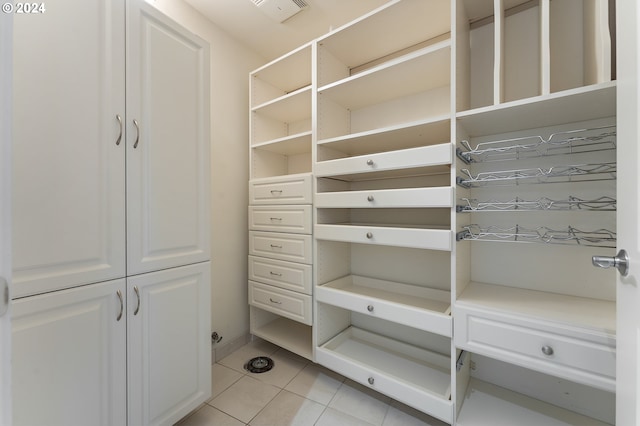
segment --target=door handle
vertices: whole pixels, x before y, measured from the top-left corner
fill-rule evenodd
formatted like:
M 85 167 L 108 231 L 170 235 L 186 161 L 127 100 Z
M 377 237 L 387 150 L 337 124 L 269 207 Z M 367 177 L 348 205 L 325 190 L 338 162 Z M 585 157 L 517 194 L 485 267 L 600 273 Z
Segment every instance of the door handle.
M 597 267 L 608 269 L 608 268 L 615 267 L 622 276 L 627 276 L 629 272 L 629 258 L 627 252 L 624 250 L 620 250 L 615 257 L 601 256 L 592 256 L 592 264 Z
M 9 286 L 7 281 L 4 277 L 0 277 L 0 318 L 8 311 L 10 298 L 9 291 Z
M 135 141 L 133 145 L 133 148 L 136 149 L 138 145 L 140 137 L 140 129 L 138 121 L 135 119 L 133 119 L 133 123 L 136 129 L 136 137 Z

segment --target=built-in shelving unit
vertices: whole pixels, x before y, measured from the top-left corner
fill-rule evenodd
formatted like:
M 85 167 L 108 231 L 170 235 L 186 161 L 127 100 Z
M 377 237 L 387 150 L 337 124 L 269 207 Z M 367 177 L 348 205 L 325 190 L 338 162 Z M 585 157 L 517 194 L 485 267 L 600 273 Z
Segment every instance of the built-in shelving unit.
M 252 239 L 286 227 L 271 223 L 271 206 L 311 203 L 313 229 L 310 268 L 311 293 L 291 280 L 274 281 L 265 268 L 257 268 L 260 283 L 312 296 L 312 318 L 299 318 L 289 334 L 284 332 L 295 316 L 252 305 L 255 333 L 301 354 L 302 343 L 309 358 L 360 383 L 450 424 L 546 424 L 610 424 L 614 422 L 616 312 L 614 271 L 591 268 L 591 256 L 612 254 L 616 245 L 616 129 L 615 28 L 609 28 L 609 2 L 498 0 L 394 0 L 251 74 L 259 95 L 252 101 L 252 199 L 255 206 L 267 206 L 253 224 Z M 276 82 L 275 76 L 308 66 L 315 80 Z M 291 234 L 303 239 L 307 231 L 299 223 L 288 223 Z M 294 189 L 312 186 L 313 198 Z M 280 253 L 272 253 L 273 260 L 291 262 Z M 280 90 L 263 89 L 263 79 Z
M 312 45 L 308 44 L 250 73 L 250 120 L 251 124 L 250 141 L 249 224 L 249 283 L 250 329 L 251 333 L 309 359 L 313 359 L 312 331 L 312 215 L 311 153 L 312 149 Z

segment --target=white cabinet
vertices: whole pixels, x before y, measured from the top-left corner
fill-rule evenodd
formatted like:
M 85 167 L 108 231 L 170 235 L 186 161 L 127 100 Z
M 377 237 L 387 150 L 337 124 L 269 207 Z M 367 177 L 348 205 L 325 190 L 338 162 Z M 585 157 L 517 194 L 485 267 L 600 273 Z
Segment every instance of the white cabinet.
M 158 12 L 146 2 L 131 2 L 128 10 L 127 91 L 126 149 L 127 161 L 127 274 L 130 275 L 208 260 L 210 256 L 209 211 L 210 162 L 209 145 L 209 51 L 207 43 Z
M 126 287 L 124 278 L 112 281 L 23 298 L 13 302 L 12 334 L 13 342 L 12 374 L 13 378 L 13 425 L 123 425 L 127 423 L 126 408 L 127 404 L 126 389 L 127 373 L 126 368 L 127 316 L 125 303 Z
M 249 277 L 250 333 L 272 342 L 309 359 L 313 359 L 312 328 L 312 199 L 312 112 L 313 83 L 312 78 L 312 56 L 315 46 L 308 44 L 250 73 L 250 151 L 249 212 Z
M 17 379 L 14 401 L 19 414 L 34 406 L 42 409 L 24 415 L 28 424 L 173 424 L 210 397 L 210 283 L 209 54 L 207 43 L 173 22 L 145 1 L 124 0 L 115 2 L 64 2 L 35 21 L 27 19 L 16 21 L 16 111 L 14 213 L 14 263 L 17 280 L 13 295 L 17 311 L 24 305 L 32 325 L 24 343 L 14 346 Z M 72 298 L 94 300 L 94 292 L 108 287 L 101 309 L 121 317 L 112 324 L 81 316 L 96 304 L 78 308 Z M 38 370 L 51 370 L 37 394 L 22 386 L 36 386 Z M 127 341 L 111 340 L 115 326 Z M 111 278 L 127 289 L 104 283 Z M 51 321 L 53 334 L 41 325 Z M 91 347 L 79 350 L 86 341 Z M 79 369 L 67 373 L 76 364 Z
M 14 44 L 13 242 L 14 298 L 125 276 L 125 129 L 119 125 L 117 115 L 124 121 L 125 99 L 125 0 L 108 2 L 62 0 L 36 20 L 29 15 L 15 15 Z
M 210 262 L 208 262 L 139 275 L 127 279 L 127 323 L 128 425 L 172 425 L 202 404 L 211 395 L 210 308 Z

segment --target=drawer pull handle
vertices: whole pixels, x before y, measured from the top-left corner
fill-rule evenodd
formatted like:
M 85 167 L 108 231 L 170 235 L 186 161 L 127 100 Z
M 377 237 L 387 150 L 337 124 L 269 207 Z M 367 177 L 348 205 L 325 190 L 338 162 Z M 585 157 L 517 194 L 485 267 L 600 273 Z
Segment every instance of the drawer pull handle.
M 273 221 L 280 221 L 284 220 L 282 218 L 274 217 L 270 217 L 270 220 Z
M 554 354 L 554 351 L 552 347 L 547 345 L 546 345 L 542 347 L 541 350 L 544 355 L 550 356 Z
M 374 379 L 373 377 L 369 377 L 368 379 L 368 383 L 371 385 L 375 384 L 374 383 Z
M 371 239 L 373 238 L 373 234 L 371 232 L 367 232 L 366 237 L 367 239 Z
M 272 248 L 275 248 L 282 249 L 282 246 L 280 245 L 270 244 L 271 249 Z
M 271 190 L 271 192 L 270 190 L 271 194 L 280 194 L 284 191 L 280 190 Z
M 373 202 L 374 201 L 374 197 L 371 195 L 370 194 L 367 198 L 367 199 L 369 202 Z
M 369 305 L 368 304 L 367 309 L 369 312 L 373 312 L 374 311 L 374 307 L 373 305 Z
M 367 165 L 372 166 L 374 165 L 374 161 L 372 159 L 368 159 L 366 162 Z
M 274 300 L 271 298 L 269 298 L 270 302 L 271 302 L 275 304 L 280 304 L 278 305 L 282 304 L 282 302 Z
M 275 276 L 281 277 L 283 275 L 280 273 L 276 273 L 272 271 L 270 271 L 270 275 Z

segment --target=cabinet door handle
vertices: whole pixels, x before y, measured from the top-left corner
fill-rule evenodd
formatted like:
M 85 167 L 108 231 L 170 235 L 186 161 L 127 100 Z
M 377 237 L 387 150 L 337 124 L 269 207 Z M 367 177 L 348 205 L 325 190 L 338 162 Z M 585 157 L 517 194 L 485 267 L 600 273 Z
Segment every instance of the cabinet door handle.
M 134 311 L 134 316 L 138 314 L 140 307 L 140 295 L 139 290 L 137 286 L 134 286 L 134 291 L 137 297 L 137 303 L 136 308 Z
M 275 276 L 281 277 L 283 275 L 280 273 L 276 273 L 272 271 L 270 271 L 270 275 Z
M 122 292 L 121 290 L 117 290 L 117 292 L 116 293 L 119 299 L 120 305 L 120 311 L 117 317 L 117 321 L 120 321 L 122 317 L 124 309 L 124 302 Z
M 373 312 L 374 310 L 374 306 L 372 305 L 368 305 L 367 307 L 367 311 L 369 312 Z
M 374 197 L 373 195 L 369 195 L 367 198 L 367 201 L 372 202 L 374 201 Z
M 116 145 L 119 146 L 120 143 L 122 138 L 123 132 L 123 128 L 122 117 L 118 114 L 116 114 L 116 119 L 118 120 L 119 126 L 119 133 L 118 137 L 116 141 Z
M 366 234 L 366 238 L 368 239 L 372 239 L 373 238 L 373 234 L 371 232 L 367 232 Z
M 271 249 L 272 248 L 276 248 L 281 249 L 284 247 L 280 245 L 270 244 Z
M 374 162 L 372 159 L 368 159 L 366 162 L 367 165 L 372 166 L 373 166 Z
M 284 220 L 282 218 L 274 217 L 270 217 L 270 220 L 273 221 L 280 221 Z
M 552 347 L 547 345 L 546 345 L 541 348 L 542 353 L 547 356 L 550 356 L 554 354 L 554 351 Z
M 276 194 L 282 194 L 283 191 L 281 190 L 271 190 L 270 192 L 275 195 Z
M 277 305 L 283 304 L 281 303 L 283 302 L 274 300 L 271 298 L 269 298 L 270 302 L 274 303 L 275 304 L 279 304 Z
M 137 120 L 135 119 L 133 119 L 133 123 L 136 129 L 136 138 L 133 147 L 135 150 L 137 147 L 139 142 L 140 132 L 139 124 Z

